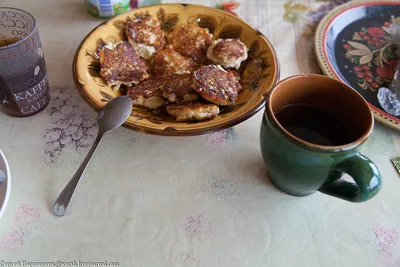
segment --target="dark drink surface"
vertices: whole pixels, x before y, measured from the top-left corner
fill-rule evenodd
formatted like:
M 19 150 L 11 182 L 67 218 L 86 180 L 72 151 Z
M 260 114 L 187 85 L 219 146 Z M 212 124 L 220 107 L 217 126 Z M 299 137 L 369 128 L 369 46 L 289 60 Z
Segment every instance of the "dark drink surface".
M 338 146 L 347 144 L 355 141 L 355 139 L 347 128 L 347 125 L 337 117 L 329 112 L 319 108 L 306 104 L 290 104 L 285 106 L 275 113 L 275 116 L 280 124 L 289 132 L 293 135 L 307 142 L 319 145 L 328 146 Z
M 0 47 L 4 47 L 12 44 L 20 40 L 22 38 L 14 37 L 12 37 L 10 38 L 1 39 L 0 42 Z

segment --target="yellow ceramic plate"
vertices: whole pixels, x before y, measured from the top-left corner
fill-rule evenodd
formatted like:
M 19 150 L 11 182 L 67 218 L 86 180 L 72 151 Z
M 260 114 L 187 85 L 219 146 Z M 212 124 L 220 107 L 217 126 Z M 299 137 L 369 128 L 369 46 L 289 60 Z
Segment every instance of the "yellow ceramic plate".
M 122 94 L 119 92 L 115 92 L 105 84 L 99 73 L 100 64 L 93 55 L 97 48 L 99 40 L 102 39 L 107 42 L 112 41 L 118 41 L 124 38 L 124 25 L 127 18 L 132 18 L 137 14 L 147 12 L 162 23 L 163 30 L 167 32 L 182 24 L 197 24 L 201 27 L 208 28 L 215 38 L 240 38 L 249 48 L 249 58 L 242 65 L 240 70 L 242 83 L 245 91 L 241 92 L 235 105 L 227 107 L 222 107 L 218 117 L 207 121 L 186 123 L 180 122 L 175 122 L 173 118 L 161 111 L 154 111 L 141 107 L 133 106 L 131 115 L 124 125 L 135 130 L 153 134 L 173 136 L 198 135 L 230 127 L 248 119 L 264 106 L 266 93 L 276 84 L 279 78 L 279 66 L 275 51 L 270 43 L 258 30 L 236 17 L 225 12 L 212 8 L 196 5 L 170 4 L 164 4 L 140 8 L 120 15 L 106 21 L 97 27 L 86 36 L 78 48 L 73 61 L 73 69 L 74 79 L 78 90 L 87 103 L 97 110 L 101 109 L 107 102 Z

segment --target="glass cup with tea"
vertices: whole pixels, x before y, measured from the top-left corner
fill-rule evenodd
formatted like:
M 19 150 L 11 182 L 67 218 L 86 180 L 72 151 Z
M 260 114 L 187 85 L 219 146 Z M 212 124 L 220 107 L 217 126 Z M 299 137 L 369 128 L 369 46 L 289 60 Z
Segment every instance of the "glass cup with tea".
M 12 116 L 21 117 L 31 116 L 41 111 L 46 107 L 50 100 L 48 79 L 43 51 L 35 18 L 27 12 L 19 9 L 0 7 L 0 104 L 5 104 L 8 108 L 6 109 L 8 114 Z

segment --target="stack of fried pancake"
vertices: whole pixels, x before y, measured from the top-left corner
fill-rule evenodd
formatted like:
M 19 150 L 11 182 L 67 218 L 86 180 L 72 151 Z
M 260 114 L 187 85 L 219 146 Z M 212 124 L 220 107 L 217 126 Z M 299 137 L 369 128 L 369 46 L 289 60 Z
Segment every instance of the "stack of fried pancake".
M 208 29 L 201 28 L 196 25 L 180 25 L 167 35 L 161 28 L 161 24 L 150 15 L 139 15 L 133 20 L 129 20 L 126 25 L 126 34 L 129 40 L 106 44 L 100 50 L 101 74 L 108 86 L 112 86 L 114 90 L 118 90 L 121 86 L 126 86 L 127 95 L 132 98 L 134 104 L 151 109 L 165 108 L 169 115 L 173 116 L 178 121 L 202 121 L 216 117 L 220 111 L 219 106 L 226 106 L 235 104 L 241 89 L 240 76 L 237 71 L 243 61 L 247 59 L 247 46 L 238 39 L 218 39 L 213 41 L 213 35 L 209 33 Z

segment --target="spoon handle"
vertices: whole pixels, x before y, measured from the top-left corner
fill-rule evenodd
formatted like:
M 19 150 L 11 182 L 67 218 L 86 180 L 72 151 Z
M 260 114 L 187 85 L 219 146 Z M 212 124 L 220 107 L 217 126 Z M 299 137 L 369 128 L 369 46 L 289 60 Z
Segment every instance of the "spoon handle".
M 65 214 L 66 211 L 75 189 L 78 183 L 93 155 L 102 139 L 103 135 L 102 133 L 99 133 L 96 138 L 90 150 L 82 163 L 74 175 L 60 194 L 56 200 L 52 208 L 52 212 L 54 216 L 61 217 Z

